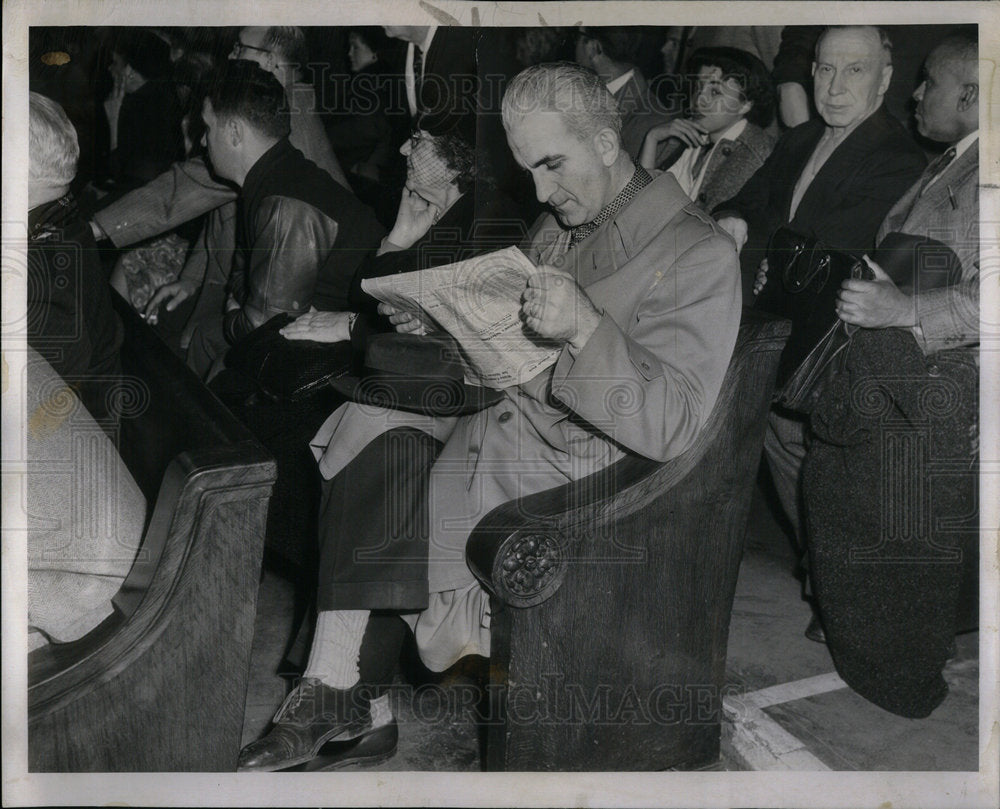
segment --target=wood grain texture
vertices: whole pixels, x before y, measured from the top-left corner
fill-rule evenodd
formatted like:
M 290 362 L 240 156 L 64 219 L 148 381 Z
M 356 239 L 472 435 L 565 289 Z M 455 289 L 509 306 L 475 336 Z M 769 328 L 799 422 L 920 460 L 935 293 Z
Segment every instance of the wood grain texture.
M 787 323 L 746 309 L 739 338 L 716 408 L 693 447 L 666 465 L 632 457 L 584 480 L 499 507 L 482 521 L 470 541 L 467 559 L 493 597 L 488 770 L 655 770 L 699 767 L 717 759 L 729 618 L 778 357 L 788 332 Z M 513 591 L 503 580 L 505 554 L 532 534 L 543 534 L 560 543 L 558 582 L 538 599 Z
M 121 453 L 141 488 L 154 495 L 142 546 L 133 568 L 115 600 L 115 614 L 78 642 L 36 649 L 29 658 L 29 769 L 36 772 L 169 771 L 234 771 L 240 744 L 267 506 L 275 473 L 273 461 L 233 417 L 131 311 L 121 310 L 127 337 L 122 351 L 124 371 L 137 386 L 139 405 L 123 412 Z

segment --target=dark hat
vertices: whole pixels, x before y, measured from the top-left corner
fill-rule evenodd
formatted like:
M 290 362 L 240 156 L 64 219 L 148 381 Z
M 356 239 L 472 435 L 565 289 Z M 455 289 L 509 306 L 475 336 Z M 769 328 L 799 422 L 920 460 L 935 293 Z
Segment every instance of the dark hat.
M 883 269 L 896 285 L 907 291 L 916 289 L 926 291 L 957 283 L 961 276 L 961 263 L 958 257 L 948 245 L 926 236 L 889 232 L 870 254 L 870 258 Z
M 503 399 L 502 391 L 464 384 L 464 370 L 457 342 L 449 335 L 442 333 L 423 335 L 387 333 L 371 337 L 360 377 L 342 377 L 329 381 L 332 387 L 350 400 L 361 403 L 431 415 L 454 416 L 477 412 Z
M 170 46 L 154 33 L 145 29 L 127 30 L 114 46 L 114 50 L 120 54 L 123 60 L 147 80 L 163 79 L 169 76 L 172 66 L 170 59 Z

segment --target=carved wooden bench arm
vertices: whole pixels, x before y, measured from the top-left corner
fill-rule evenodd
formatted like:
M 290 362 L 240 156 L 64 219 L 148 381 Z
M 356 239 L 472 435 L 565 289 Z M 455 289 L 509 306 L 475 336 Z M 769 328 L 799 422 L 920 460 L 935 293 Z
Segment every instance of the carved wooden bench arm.
M 689 450 L 664 464 L 635 455 L 628 456 L 603 470 L 571 483 L 503 504 L 486 515 L 475 528 L 466 547 L 466 559 L 472 571 L 491 595 L 514 607 L 530 607 L 544 602 L 556 592 L 566 576 L 573 545 L 580 533 L 592 533 L 616 519 L 639 510 L 686 477 L 706 453 L 740 395 L 741 367 L 759 353 L 779 351 L 786 340 L 790 324 L 745 308 L 737 343 L 718 400 L 707 423 Z M 614 543 L 609 543 L 610 552 L 628 552 Z

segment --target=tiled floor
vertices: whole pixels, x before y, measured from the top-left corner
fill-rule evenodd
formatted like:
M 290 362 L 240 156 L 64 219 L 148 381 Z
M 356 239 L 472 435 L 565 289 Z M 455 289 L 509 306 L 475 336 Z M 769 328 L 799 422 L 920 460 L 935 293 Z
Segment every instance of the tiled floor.
M 944 670 L 951 693 L 926 720 L 902 719 L 871 704 L 846 687 L 836 675 L 826 646 L 807 640 L 802 633 L 811 616 L 793 572 L 795 559 L 790 545 L 759 492 L 754 503 L 746 551 L 740 573 L 731 624 L 727 668 L 729 688 L 725 706 L 722 758 L 715 769 L 924 771 L 973 771 L 978 769 L 978 632 L 958 637 L 958 654 Z M 478 729 L 466 696 L 474 681 L 463 674 L 446 673 L 442 682 L 413 687 L 401 681 L 391 697 L 401 726 L 398 754 L 375 770 L 479 771 L 481 761 Z M 264 578 L 258 600 L 258 618 L 243 738 L 246 743 L 262 735 L 285 694 L 287 682 L 275 673 L 291 630 L 292 590 L 288 583 L 269 572 Z

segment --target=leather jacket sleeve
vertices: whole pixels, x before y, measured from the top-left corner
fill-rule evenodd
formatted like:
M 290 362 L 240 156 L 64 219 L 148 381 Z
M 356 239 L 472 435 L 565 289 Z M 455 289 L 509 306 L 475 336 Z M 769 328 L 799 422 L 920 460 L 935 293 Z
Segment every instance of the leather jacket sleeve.
M 240 308 L 227 313 L 224 326 L 226 338 L 231 344 L 279 313 L 298 315 L 307 311 L 312 302 L 319 271 L 330 258 L 338 231 L 338 223 L 306 202 L 282 196 L 270 196 L 260 202 L 252 224 L 256 236 L 248 253 L 243 300 Z

